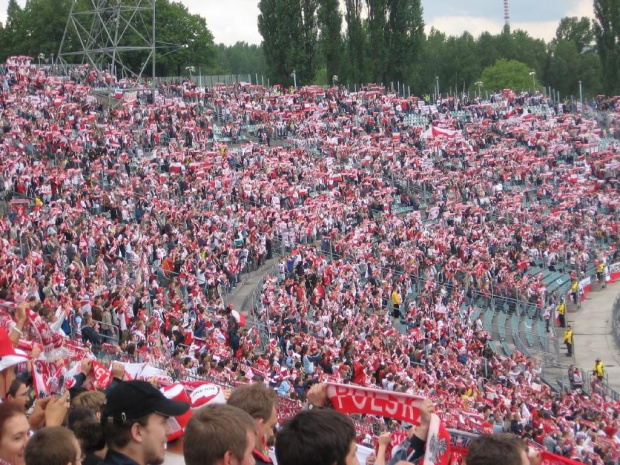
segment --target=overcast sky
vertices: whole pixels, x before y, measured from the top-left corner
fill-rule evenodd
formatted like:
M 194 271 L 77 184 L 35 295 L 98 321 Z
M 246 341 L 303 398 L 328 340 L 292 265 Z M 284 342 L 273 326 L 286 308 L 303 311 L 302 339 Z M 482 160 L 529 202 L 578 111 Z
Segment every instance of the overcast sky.
M 422 0 L 424 11 L 424 19 L 428 30 L 431 26 L 448 34 L 458 35 L 467 30 L 475 36 L 486 30 L 496 34 L 503 27 L 503 0 Z M 238 41 L 244 41 L 257 44 L 261 42 L 257 26 L 258 0 L 181 0 L 191 12 L 203 15 L 206 19 L 208 27 L 214 35 L 216 43 L 231 45 Z M 593 0 L 510 0 L 511 27 L 527 30 L 532 36 L 548 40 L 553 37 L 560 19 L 566 16 L 593 16 Z M 5 20 L 8 0 L 0 0 L 0 22 Z M 23 6 L 26 0 L 17 0 Z

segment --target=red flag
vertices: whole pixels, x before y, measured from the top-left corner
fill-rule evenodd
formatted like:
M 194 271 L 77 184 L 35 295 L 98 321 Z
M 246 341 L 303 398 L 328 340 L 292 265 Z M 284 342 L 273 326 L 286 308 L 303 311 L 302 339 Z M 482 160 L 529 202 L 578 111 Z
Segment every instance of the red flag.
M 95 382 L 98 388 L 106 389 L 111 383 L 113 378 L 112 372 L 99 362 L 93 361 L 92 364 L 92 370 L 95 377 Z
M 451 443 L 450 436 L 443 423 L 436 414 L 432 414 L 429 429 L 424 460 L 424 465 L 447 465 L 449 462 L 451 450 Z
M 37 398 L 45 398 L 50 396 L 50 391 L 48 386 L 49 370 L 48 364 L 46 361 L 38 360 L 34 360 L 32 363 L 32 367 L 33 385 Z
M 420 425 L 420 406 L 424 398 L 403 393 L 360 387 L 362 386 L 327 383 L 327 394 L 335 409 L 344 413 L 353 414 L 369 414 L 398 419 L 414 425 Z

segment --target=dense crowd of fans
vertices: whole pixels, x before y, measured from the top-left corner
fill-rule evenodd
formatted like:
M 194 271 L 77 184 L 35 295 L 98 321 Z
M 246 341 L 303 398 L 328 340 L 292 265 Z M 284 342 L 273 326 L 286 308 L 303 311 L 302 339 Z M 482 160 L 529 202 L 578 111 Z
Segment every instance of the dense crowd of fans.
M 540 95 L 496 93 L 490 102 L 453 98 L 432 102 L 398 96 L 373 85 L 352 94 L 345 89 L 309 87 L 289 92 L 246 85 L 196 89 L 191 83 L 125 92 L 126 99 L 105 105 L 93 96 L 92 88 L 110 77 L 81 68 L 64 77 L 31 66 L 26 58 L 14 58 L 2 69 L 0 185 L 9 210 L 0 223 L 2 325 L 16 346 L 31 353 L 31 360 L 5 367 L 1 398 L 27 401 L 28 387 L 39 397 L 30 418 L 31 429 L 42 425 L 42 398 L 67 386 L 76 394 L 85 388 L 101 390 L 123 378 L 145 378 L 160 386 L 205 379 L 223 386 L 266 384 L 278 394 L 277 417 L 263 433 L 300 410 L 312 388 L 324 382 L 352 383 L 429 398 L 447 427 L 473 432 L 510 432 L 554 452 L 588 463 L 617 460 L 618 407 L 596 383 L 587 394 L 578 382 L 558 395 L 540 379 L 540 362 L 516 351 L 508 357 L 492 351 L 476 307 L 491 301 L 513 313 L 552 320 L 569 295 L 567 288 L 552 289 L 534 269 L 564 271 L 577 283 L 591 266 L 618 262 L 618 156 L 616 147 L 602 138 L 596 122 Z M 244 274 L 257 269 L 278 254 L 276 266 L 260 286 L 250 325 L 228 299 Z M 359 443 L 383 429 L 404 433 L 404 425 L 371 416 L 355 423 Z M 619 121 L 609 106 L 605 109 L 606 132 L 613 132 Z M 61 425 L 54 417 L 46 425 Z

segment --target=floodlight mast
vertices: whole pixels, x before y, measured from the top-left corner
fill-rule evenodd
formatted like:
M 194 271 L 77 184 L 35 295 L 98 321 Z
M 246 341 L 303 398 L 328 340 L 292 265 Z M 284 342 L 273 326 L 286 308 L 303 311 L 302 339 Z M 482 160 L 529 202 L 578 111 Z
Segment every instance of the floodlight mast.
M 152 77 L 155 77 L 156 57 L 156 49 L 155 0 L 89 0 L 85 7 L 83 2 L 73 0 L 59 49 L 57 63 L 66 73 L 68 61 L 92 65 L 98 72 L 107 69 L 116 76 L 130 76 L 140 81 L 149 61 L 152 66 Z M 133 71 L 126 62 L 127 54 L 139 53 L 149 51 L 138 72 Z

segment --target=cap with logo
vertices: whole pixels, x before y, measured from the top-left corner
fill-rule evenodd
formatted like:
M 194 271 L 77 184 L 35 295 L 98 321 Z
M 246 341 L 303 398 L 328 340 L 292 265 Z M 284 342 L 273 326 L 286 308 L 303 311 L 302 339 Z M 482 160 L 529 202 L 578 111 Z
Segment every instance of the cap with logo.
M 176 417 L 187 412 L 190 406 L 187 402 L 180 402 L 168 399 L 165 395 L 148 382 L 144 381 L 127 381 L 119 384 L 112 389 L 106 396 L 106 402 L 103 407 L 102 414 L 102 423 L 111 419 L 117 424 L 122 424 L 128 421 L 135 420 L 153 413 L 168 417 Z

